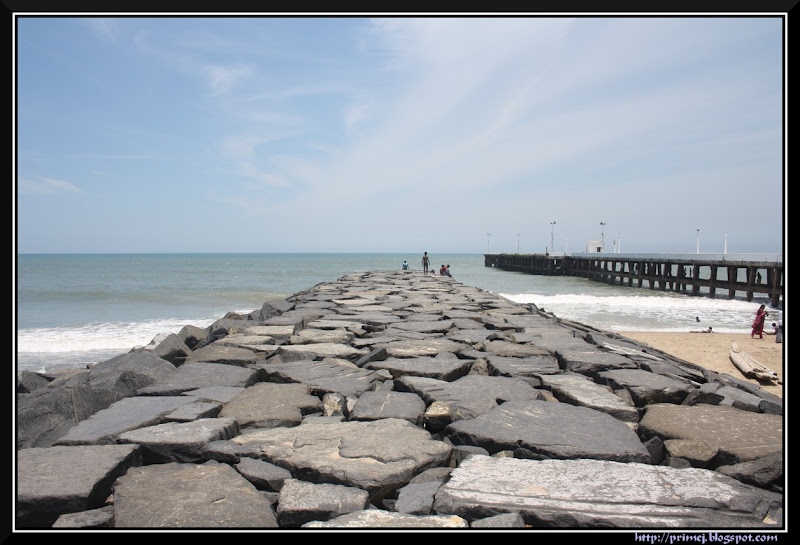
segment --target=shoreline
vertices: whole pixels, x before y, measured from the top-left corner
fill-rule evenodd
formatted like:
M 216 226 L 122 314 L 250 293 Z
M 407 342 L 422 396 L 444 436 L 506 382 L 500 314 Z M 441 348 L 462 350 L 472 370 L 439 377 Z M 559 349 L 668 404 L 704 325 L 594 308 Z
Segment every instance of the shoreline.
M 770 384 L 759 383 L 757 380 L 745 377 L 732 363 L 729 356 L 730 346 L 735 342 L 741 350 L 747 353 L 760 363 L 777 373 L 781 381 L 783 380 L 784 343 L 775 343 L 775 336 L 765 335 L 763 339 L 751 339 L 749 333 L 714 333 L 706 334 L 685 332 L 619 331 L 618 334 L 702 367 L 710 371 L 729 375 L 761 387 L 763 390 L 783 398 L 783 384 L 774 383 Z

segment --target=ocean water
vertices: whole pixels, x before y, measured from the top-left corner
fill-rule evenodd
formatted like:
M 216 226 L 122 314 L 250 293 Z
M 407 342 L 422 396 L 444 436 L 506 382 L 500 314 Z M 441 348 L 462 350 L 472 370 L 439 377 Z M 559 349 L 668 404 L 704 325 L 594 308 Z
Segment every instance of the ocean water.
M 40 371 L 79 367 L 104 360 L 150 342 L 157 335 L 177 332 L 186 325 L 206 327 L 229 312 L 248 313 L 261 307 L 265 300 L 281 298 L 356 271 L 398 269 L 406 259 L 414 270 L 421 270 L 421 252 L 414 254 L 25 254 L 16 256 L 14 315 L 16 335 L 15 356 L 16 370 Z M 768 323 L 783 309 L 772 309 L 768 300 L 756 298 L 749 302 L 739 298 L 693 296 L 640 288 L 613 286 L 580 278 L 535 276 L 485 267 L 482 254 L 431 254 L 433 269 L 449 263 L 456 281 L 492 292 L 519 303 L 531 303 L 562 318 L 610 331 L 687 331 L 711 326 L 720 333 L 749 333 L 750 324 L 758 306 L 764 302 L 770 312 Z

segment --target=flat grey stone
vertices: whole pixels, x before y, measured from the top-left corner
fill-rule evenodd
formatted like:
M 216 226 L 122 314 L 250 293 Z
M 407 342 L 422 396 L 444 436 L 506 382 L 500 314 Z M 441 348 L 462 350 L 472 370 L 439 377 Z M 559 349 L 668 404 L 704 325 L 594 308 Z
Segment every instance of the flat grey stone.
M 686 439 L 669 439 L 663 442 L 669 456 L 672 457 L 685 459 L 692 467 L 709 468 L 715 467 L 714 460 L 718 453 L 718 449 L 705 441 Z
M 49 527 L 63 514 L 80 512 L 102 507 L 110 493 L 115 479 L 133 467 L 142 464 L 141 449 L 135 445 L 59 446 L 23 449 L 17 452 L 17 486 L 16 523 L 19 528 Z
M 343 344 L 349 344 L 354 337 L 354 334 L 342 328 L 338 329 L 314 329 L 306 328 L 289 338 L 289 343 L 293 345 L 328 343 Z
M 389 358 L 382 361 L 373 361 L 363 366 L 368 369 L 389 371 L 394 379 L 404 376 L 414 376 L 427 377 L 445 381 L 452 381 L 468 374 L 474 360 L 461 359 L 454 357 L 429 357 Z
M 246 387 L 256 383 L 258 379 L 258 373 L 252 369 L 219 363 L 201 362 L 193 362 L 187 361 L 169 376 L 149 386 L 139 390 L 139 395 L 151 395 L 155 396 L 176 395 L 191 391 L 212 387 Z
M 397 418 L 406 420 L 420 427 L 426 407 L 422 399 L 416 393 L 388 391 L 372 392 L 368 391 L 363 393 L 356 401 L 350 414 L 349 420 L 376 420 L 386 418 Z
M 644 464 L 582 459 L 578 460 L 530 460 L 481 456 L 471 456 L 451 472 L 451 478 L 437 492 L 434 510 L 441 515 L 454 514 L 471 521 L 504 512 L 521 514 L 526 523 L 534 527 L 589 528 L 766 528 L 778 526 L 766 522 L 769 513 L 783 502 L 780 495 L 746 485 L 713 471 L 694 468 L 680 469 Z
M 531 344 L 502 341 L 497 340 L 485 343 L 484 349 L 488 356 L 493 355 L 505 357 L 513 357 L 522 358 L 538 356 L 545 356 L 549 357 L 552 355 L 547 350 Z M 550 361 L 549 358 L 545 358 L 544 361 Z
M 580 458 L 647 463 L 651 462 L 649 452 L 629 426 L 605 413 L 591 409 L 555 402 L 532 400 L 507 402 L 473 419 L 456 421 L 449 425 L 444 432 L 454 444 L 484 447 L 492 454 L 506 450 L 522 452 L 517 457 L 572 459 Z
M 192 403 L 194 399 L 183 396 L 137 396 L 123 399 L 100 411 L 82 421 L 72 428 L 61 438 L 57 441 L 57 445 L 73 445 L 112 444 L 116 442 L 116 438 L 122 433 L 143 427 L 163 423 L 167 415 L 183 405 Z
M 610 386 L 615 389 L 624 388 L 628 390 L 637 406 L 641 407 L 657 403 L 670 403 L 679 404 L 683 402 L 690 393 L 695 390 L 695 386 L 682 379 L 656 374 L 639 369 L 620 369 L 616 370 L 604 371 L 597 374 L 597 381 Z
M 416 515 L 427 515 L 436 514 L 432 512 L 435 495 L 443 483 L 435 481 L 418 483 L 410 483 L 400 489 L 399 488 L 397 500 L 394 506 L 394 510 L 398 512 Z
M 419 356 L 425 356 L 432 357 L 444 352 L 458 353 L 470 345 L 448 339 L 448 338 L 439 337 L 420 340 L 410 340 L 392 341 L 373 345 L 374 348 L 385 348 L 389 357 L 405 358 Z
M 461 328 L 447 335 L 447 338 L 456 341 L 471 344 L 481 343 L 486 341 L 489 337 L 497 334 L 497 331 L 484 328 L 479 328 L 477 324 L 466 324 L 471 326 L 471 328 Z
M 471 528 L 523 528 L 526 526 L 523 517 L 518 513 L 506 513 L 498 515 L 490 516 L 473 521 L 470 525 Z
M 751 412 L 727 406 L 703 405 L 688 406 L 669 404 L 659 404 L 649 406 L 640 422 L 639 434 L 646 440 L 656 435 L 665 441 L 669 439 L 683 439 L 702 440 L 719 449 L 718 465 L 728 465 L 753 460 L 776 453 L 782 452 L 784 436 L 783 431 L 783 417 L 779 415 Z
M 239 428 L 235 420 L 231 418 L 207 418 L 184 423 L 172 422 L 137 429 L 132 431 L 119 434 L 117 441 L 121 444 L 139 444 L 142 448 L 144 464 L 154 464 L 170 462 L 181 462 L 198 463 L 208 459 L 205 453 L 206 446 L 213 441 L 229 439 L 239 434 Z
M 253 325 L 242 328 L 242 335 L 253 335 L 272 338 L 270 339 L 281 341 L 287 341 L 295 333 L 295 326 L 279 325 L 270 326 L 266 325 Z
M 235 437 L 230 441 L 248 447 L 253 455 L 290 470 L 294 477 L 311 482 L 327 482 L 360 488 L 368 491 L 373 502 L 382 499 L 404 485 L 415 475 L 425 469 L 446 464 L 452 448 L 441 441 L 433 440 L 428 432 L 404 420 L 392 419 L 364 422 L 335 422 L 313 419 L 293 428 L 278 428 L 253 432 Z
M 234 419 L 240 427 L 252 426 L 261 427 L 292 426 L 300 424 L 304 415 L 320 410 L 321 406 L 321 401 L 317 396 L 311 395 L 309 386 L 302 384 L 282 384 L 261 382 L 247 388 L 227 403 L 218 416 Z
M 408 391 L 416 393 L 429 405 L 436 402 L 449 407 L 449 415 L 452 420 L 467 419 L 489 411 L 503 401 L 530 399 L 537 399 L 539 392 L 521 378 L 503 377 L 492 377 L 476 375 L 467 375 L 452 382 L 448 382 L 424 377 L 405 376 L 395 381 L 395 388 L 399 391 Z
M 114 484 L 115 528 L 273 528 L 278 526 L 274 511 L 267 497 L 227 464 L 215 462 L 208 462 L 201 465 L 172 463 L 151 465 L 131 469 Z
M 374 383 L 383 381 L 384 377 L 374 371 L 363 369 L 353 366 L 345 366 L 329 361 L 302 360 L 293 362 L 260 364 L 256 367 L 267 382 L 296 382 L 308 385 L 315 394 L 334 393 L 340 393 L 346 396 L 359 396 L 362 392 L 374 389 Z
M 534 377 L 545 374 L 555 374 L 561 372 L 557 358 L 548 354 L 529 355 L 517 357 L 511 356 L 499 356 L 492 354 L 487 354 L 486 358 L 490 374 L 497 376 L 507 376 Z
M 560 366 L 566 371 L 570 371 L 592 376 L 605 371 L 628 369 L 634 370 L 638 369 L 636 363 L 629 358 L 623 355 L 584 348 L 579 350 L 577 349 L 557 353 L 560 362 Z
M 434 515 L 420 516 L 386 511 L 375 509 L 368 509 L 347 514 L 328 521 L 315 521 L 304 524 L 301 528 L 389 528 L 393 529 L 414 528 L 468 528 L 468 522 L 462 518 L 457 516 L 446 516 Z
M 433 321 L 429 320 L 410 320 L 391 324 L 393 329 L 413 331 L 421 333 L 445 333 L 453 327 L 453 322 L 450 320 L 437 320 Z
M 244 390 L 246 386 L 210 386 L 208 387 L 200 388 L 183 392 L 182 395 L 191 396 L 199 400 L 214 402 L 226 403 Z
M 280 491 L 278 502 L 277 516 L 280 527 L 298 527 L 307 522 L 329 520 L 345 514 L 366 509 L 369 504 L 368 494 L 365 490 L 336 484 L 316 484 L 289 478 L 284 484 Z
M 200 362 L 224 364 L 242 367 L 256 363 L 263 358 L 252 350 L 246 348 L 235 346 L 230 346 L 220 343 L 214 343 L 194 351 L 186 357 L 185 363 L 195 362 Z
M 293 345 L 280 345 L 277 352 L 283 361 L 293 361 L 309 359 L 322 359 L 330 357 L 355 360 L 367 354 L 367 350 L 353 347 L 348 344 L 331 342 L 314 343 Z
M 114 524 L 113 511 L 113 504 L 99 508 L 75 513 L 62 514 L 53 524 L 51 528 L 95 529 L 98 528 L 112 528 Z
M 234 465 L 235 469 L 241 474 L 259 490 L 265 490 L 275 492 L 279 492 L 283 486 L 284 482 L 292 478 L 291 473 L 286 469 L 264 461 L 248 457 L 242 457 L 239 462 Z
M 543 388 L 549 389 L 558 400 L 569 404 L 591 408 L 608 414 L 620 420 L 627 422 L 638 422 L 640 416 L 639 411 L 607 388 L 582 375 L 576 374 L 561 374 L 559 375 L 544 375 L 540 377 Z
M 223 405 L 219 402 L 199 401 L 193 401 L 195 402 L 184 405 L 165 415 L 165 420 L 172 422 L 188 422 L 197 420 L 203 418 L 212 418 L 217 416 Z

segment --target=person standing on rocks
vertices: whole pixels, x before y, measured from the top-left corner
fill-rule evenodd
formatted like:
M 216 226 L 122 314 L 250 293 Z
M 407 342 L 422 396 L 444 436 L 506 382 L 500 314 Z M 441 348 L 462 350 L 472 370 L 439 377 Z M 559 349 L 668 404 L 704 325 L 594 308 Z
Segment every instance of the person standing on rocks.
M 423 273 L 426 274 L 428 273 L 429 265 L 430 261 L 427 252 L 424 252 L 422 259 Z

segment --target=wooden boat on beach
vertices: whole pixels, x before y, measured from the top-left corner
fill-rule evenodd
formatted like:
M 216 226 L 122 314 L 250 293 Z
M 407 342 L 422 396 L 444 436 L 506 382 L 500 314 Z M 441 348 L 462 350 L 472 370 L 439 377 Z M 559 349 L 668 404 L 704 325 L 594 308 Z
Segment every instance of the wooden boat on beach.
M 773 371 L 757 361 L 745 352 L 741 351 L 734 341 L 730 350 L 730 358 L 735 367 L 746 377 L 755 379 L 761 381 L 777 381 L 781 383 L 776 372 Z

